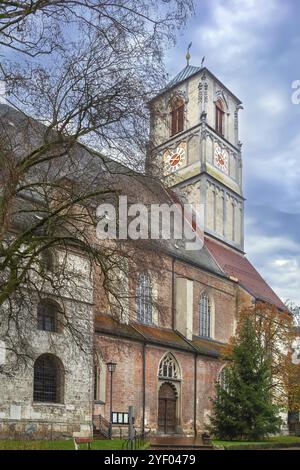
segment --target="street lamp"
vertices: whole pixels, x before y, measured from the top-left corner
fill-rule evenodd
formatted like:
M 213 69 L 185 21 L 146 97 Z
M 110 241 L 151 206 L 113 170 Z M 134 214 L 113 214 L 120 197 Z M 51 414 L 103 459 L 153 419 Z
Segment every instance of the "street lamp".
M 112 378 L 116 368 L 116 363 L 110 362 L 108 362 L 107 365 L 108 370 L 110 373 L 110 416 L 109 435 L 110 440 L 112 437 L 112 399 L 113 385 Z

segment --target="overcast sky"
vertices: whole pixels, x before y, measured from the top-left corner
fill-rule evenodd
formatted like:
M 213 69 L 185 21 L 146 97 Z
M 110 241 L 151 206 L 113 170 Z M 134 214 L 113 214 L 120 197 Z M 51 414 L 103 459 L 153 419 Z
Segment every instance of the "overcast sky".
M 240 138 L 243 143 L 244 181 L 244 194 L 246 198 L 245 249 L 250 260 L 283 300 L 290 299 L 300 304 L 300 109 L 300 105 L 292 104 L 292 82 L 300 79 L 299 57 L 300 53 L 300 0 L 195 0 L 197 6 L 196 15 L 188 24 L 183 34 L 178 35 L 178 43 L 166 56 L 167 67 L 171 77 L 185 66 L 186 45 L 192 40 L 191 65 L 199 66 L 204 55 L 205 65 L 230 89 L 242 100 L 244 108 L 240 113 Z

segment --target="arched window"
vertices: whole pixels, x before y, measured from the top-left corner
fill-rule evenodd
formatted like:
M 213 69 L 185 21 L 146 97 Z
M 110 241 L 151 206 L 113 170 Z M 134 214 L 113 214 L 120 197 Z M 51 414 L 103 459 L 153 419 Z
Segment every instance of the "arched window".
M 54 332 L 60 332 L 59 313 L 59 306 L 54 302 L 47 300 L 43 300 L 38 304 L 37 313 L 38 329 L 40 330 Z
M 171 136 L 172 136 L 182 131 L 183 131 L 184 123 L 184 103 L 182 99 L 178 98 L 173 102 L 171 110 Z
M 222 135 L 224 134 L 224 109 L 223 104 L 221 100 L 217 100 L 215 107 L 216 117 L 216 121 L 215 128 L 218 133 Z
M 151 279 L 147 273 L 141 273 L 138 280 L 137 290 L 136 294 L 137 310 L 137 320 L 143 323 L 150 324 L 152 323 L 153 309 L 152 288 Z
M 200 336 L 207 337 L 211 337 L 211 303 L 209 298 L 207 294 L 203 293 L 200 297 L 199 306 L 200 328 Z
M 33 393 L 34 401 L 44 402 L 59 403 L 63 403 L 64 374 L 63 366 L 60 360 L 56 356 L 49 354 L 43 354 L 36 359 L 34 366 L 34 389 Z
M 171 353 L 167 353 L 162 359 L 159 366 L 159 370 L 158 377 L 164 379 L 175 379 L 179 380 L 181 378 L 180 375 L 180 371 L 179 366 L 175 358 Z

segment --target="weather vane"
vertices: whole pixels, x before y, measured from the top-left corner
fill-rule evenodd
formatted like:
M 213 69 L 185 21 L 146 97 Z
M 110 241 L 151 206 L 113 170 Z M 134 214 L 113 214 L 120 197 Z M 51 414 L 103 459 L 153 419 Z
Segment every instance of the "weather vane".
M 189 63 L 191 57 L 190 53 L 190 49 L 192 45 L 192 42 L 190 42 L 190 44 L 188 46 L 186 56 L 187 65 L 188 67 Z

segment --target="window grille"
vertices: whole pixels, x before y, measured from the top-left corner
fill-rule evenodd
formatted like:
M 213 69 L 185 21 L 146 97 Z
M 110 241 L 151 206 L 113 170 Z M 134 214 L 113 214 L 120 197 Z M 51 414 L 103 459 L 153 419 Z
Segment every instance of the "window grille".
M 136 297 L 137 309 L 137 321 L 147 324 L 151 324 L 153 319 L 153 306 L 152 291 L 152 287 L 150 277 L 145 273 L 139 275 Z
M 200 298 L 199 306 L 200 322 L 200 336 L 207 337 L 209 338 L 211 335 L 211 305 L 210 300 L 207 294 L 203 293 Z
M 44 354 L 35 361 L 34 368 L 34 401 L 45 402 L 58 403 L 62 401 L 62 389 L 63 375 L 62 366 L 57 358 L 55 356 Z

